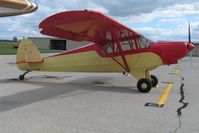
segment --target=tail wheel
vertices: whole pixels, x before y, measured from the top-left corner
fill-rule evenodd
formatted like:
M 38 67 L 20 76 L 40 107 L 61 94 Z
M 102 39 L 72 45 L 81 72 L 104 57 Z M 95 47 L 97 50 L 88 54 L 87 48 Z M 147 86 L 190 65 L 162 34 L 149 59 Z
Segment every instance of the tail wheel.
M 153 87 L 157 86 L 158 82 L 158 78 L 156 76 L 152 75 L 151 76 L 151 81 L 152 87 Z
M 25 79 L 24 75 L 20 75 L 19 78 L 20 80 L 24 80 Z
M 27 70 L 26 72 L 19 76 L 20 81 L 21 80 L 24 80 L 25 79 L 25 75 L 30 72 L 31 72 L 31 70 Z
M 152 84 L 150 80 L 146 78 L 144 78 L 140 79 L 137 83 L 137 88 L 140 92 L 144 93 L 148 93 L 151 89 L 152 88 Z

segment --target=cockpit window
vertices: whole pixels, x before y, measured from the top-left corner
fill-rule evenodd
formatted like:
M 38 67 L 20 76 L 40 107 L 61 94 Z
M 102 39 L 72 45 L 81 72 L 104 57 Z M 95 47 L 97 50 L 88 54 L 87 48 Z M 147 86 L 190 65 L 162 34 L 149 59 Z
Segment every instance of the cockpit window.
M 134 41 L 135 40 L 127 40 L 129 41 L 125 41 L 121 42 L 121 47 L 123 51 L 133 50 L 136 49 L 136 45 Z
M 122 50 L 124 51 L 135 50 L 136 48 L 136 42 L 135 44 L 134 40 L 130 40 L 126 41 L 122 41 L 120 42 Z M 119 52 L 118 46 L 117 46 L 116 42 L 113 43 L 111 42 L 103 46 L 103 50 L 107 52 L 106 53 L 110 54 Z
M 138 39 L 138 41 L 140 45 L 141 48 L 146 48 L 153 44 L 154 42 L 147 38 L 143 36 L 140 36 Z
M 153 43 L 154 42 L 149 39 L 143 36 L 139 36 L 135 38 L 130 38 L 124 39 L 121 41 L 120 42 L 121 47 L 123 51 L 127 51 L 134 50 L 141 48 L 146 48 L 153 44 Z M 110 41 L 105 44 L 102 49 L 104 50 L 101 50 L 108 54 L 118 53 L 119 51 L 118 47 L 116 42 L 110 39 Z
M 105 53 L 111 54 L 116 52 L 117 50 L 117 44 L 116 43 L 112 44 L 114 43 L 110 43 L 106 44 L 104 47 L 103 45 L 103 50 L 107 52 Z

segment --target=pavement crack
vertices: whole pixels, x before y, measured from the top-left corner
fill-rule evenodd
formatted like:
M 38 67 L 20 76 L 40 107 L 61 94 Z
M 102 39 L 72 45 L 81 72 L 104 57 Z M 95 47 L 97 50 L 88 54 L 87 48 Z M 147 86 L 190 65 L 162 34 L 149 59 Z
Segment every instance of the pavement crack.
M 187 107 L 189 103 L 185 103 L 184 100 L 185 100 L 184 89 L 184 83 L 181 83 L 180 89 L 180 93 L 181 97 L 179 101 L 180 104 L 181 102 L 182 106 L 177 109 L 177 115 L 181 117 L 182 117 L 182 110 Z
M 181 128 L 182 120 L 181 122 L 182 116 L 182 110 L 186 108 L 187 107 L 189 103 L 184 102 L 185 98 L 184 89 L 184 83 L 181 83 L 180 88 L 180 92 L 179 92 L 181 97 L 180 98 L 179 103 L 183 105 L 181 106 L 176 110 L 177 114 L 178 122 L 178 126 L 175 128 L 174 133 L 176 133 L 178 130 L 179 129 Z M 183 80 L 181 81 L 184 81 L 184 77 L 180 78 Z

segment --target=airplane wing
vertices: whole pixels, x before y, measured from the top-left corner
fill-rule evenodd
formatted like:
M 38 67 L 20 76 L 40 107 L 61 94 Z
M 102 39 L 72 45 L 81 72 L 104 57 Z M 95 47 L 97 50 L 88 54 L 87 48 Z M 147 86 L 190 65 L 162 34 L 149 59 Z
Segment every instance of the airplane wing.
M 24 14 L 33 12 L 33 11 L 37 10 L 38 7 L 37 7 L 36 3 L 33 2 L 28 0 L 0 0 L 0 17 L 12 16 Z
M 113 36 L 111 30 L 115 30 L 120 41 L 121 40 L 128 40 L 128 38 L 134 38 L 140 36 L 140 34 L 132 30 L 118 22 L 107 16 L 99 12 L 87 10 L 82 10 L 78 11 L 69 11 L 56 14 L 49 17 L 40 23 L 39 28 L 41 29 L 41 33 L 46 35 L 53 36 L 61 38 L 68 39 L 76 41 L 87 41 L 94 42 L 101 45 L 107 44 L 105 43 L 113 40 Z

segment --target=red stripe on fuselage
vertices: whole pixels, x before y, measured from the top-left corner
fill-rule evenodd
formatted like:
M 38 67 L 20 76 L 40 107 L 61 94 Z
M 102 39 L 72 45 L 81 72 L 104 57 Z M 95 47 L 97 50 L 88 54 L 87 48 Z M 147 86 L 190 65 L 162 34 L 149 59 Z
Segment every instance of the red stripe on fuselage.
M 114 53 L 108 54 L 103 51 L 100 45 L 94 44 L 89 44 L 91 45 L 87 45 L 79 48 L 74 49 L 64 52 L 49 56 L 45 57 L 47 58 L 61 56 L 72 54 L 86 52 L 92 51 L 96 51 L 98 54 L 99 55 L 102 57 L 113 57 L 120 56 L 120 53 L 116 52 L 118 53 Z M 156 54 L 160 56 L 160 52 L 161 53 L 159 49 L 157 48 L 147 47 L 149 48 L 144 48 L 136 49 L 132 50 L 124 51 L 124 55 L 137 54 L 145 52 L 151 52 Z
M 43 63 L 43 61 L 39 61 L 31 62 L 27 62 L 25 60 L 21 61 L 15 62 L 15 64 L 26 64 L 26 63 L 30 64 L 39 63 Z M 13 62 L 13 64 L 14 64 L 14 63 Z

